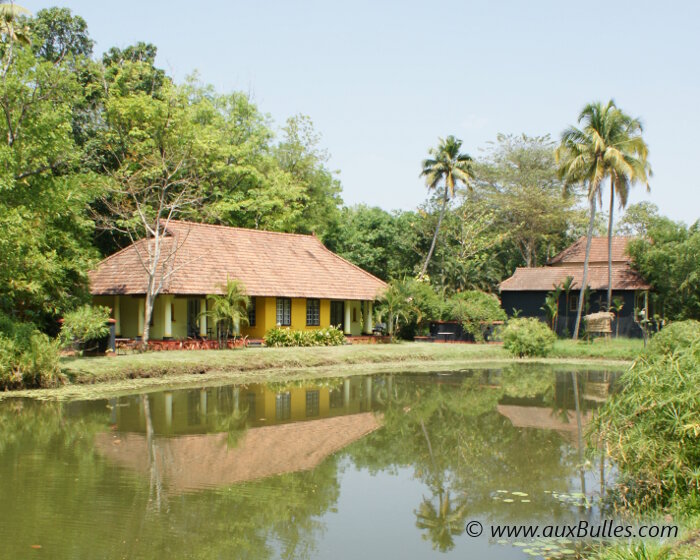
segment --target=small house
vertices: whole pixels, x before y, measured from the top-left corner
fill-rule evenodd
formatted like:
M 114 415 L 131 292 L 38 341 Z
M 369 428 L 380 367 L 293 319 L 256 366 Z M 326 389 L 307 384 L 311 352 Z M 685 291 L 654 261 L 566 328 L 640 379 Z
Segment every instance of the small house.
M 548 261 L 546 266 L 533 268 L 519 267 L 511 277 L 503 281 L 499 286 L 502 306 L 509 316 L 536 317 L 549 322 L 544 307 L 547 294 L 566 282 L 567 277 L 573 278 L 572 288 L 569 293 L 561 292 L 555 328 L 560 335 L 573 333 L 582 282 L 587 237 L 581 237 L 572 245 Z M 613 336 L 643 336 L 639 323 L 640 311 L 644 310 L 645 316 L 649 317 L 648 293 L 651 287 L 631 266 L 631 260 L 626 249 L 631 238 L 615 236 L 612 241 L 612 289 L 613 301 L 621 302 L 622 308 L 613 311 L 616 317 L 611 327 Z M 587 285 L 590 290 L 582 315 L 607 310 L 608 268 L 608 237 L 594 237 L 591 244 Z
M 340 327 L 346 335 L 355 336 L 372 333 L 373 302 L 387 288 L 384 282 L 327 249 L 316 236 L 265 231 L 171 220 L 166 229 L 159 269 L 163 285 L 155 301 L 150 328 L 150 339 L 216 338 L 215 328 L 203 313 L 209 304 L 207 295 L 222 294 L 228 279 L 241 281 L 250 300 L 247 324 L 240 324 L 238 335 L 261 339 L 269 329 L 279 326 L 296 330 L 317 329 L 332 325 Z M 143 335 L 148 277 L 144 263 L 153 253 L 153 239 L 142 239 L 105 259 L 89 275 L 93 303 L 111 307 L 118 337 L 137 339 Z

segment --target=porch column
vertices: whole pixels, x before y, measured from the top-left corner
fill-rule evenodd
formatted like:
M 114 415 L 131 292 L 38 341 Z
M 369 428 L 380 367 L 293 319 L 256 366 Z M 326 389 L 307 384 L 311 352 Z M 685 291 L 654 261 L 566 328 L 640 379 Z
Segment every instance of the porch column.
M 138 338 L 143 336 L 144 328 L 145 301 L 145 298 L 139 298 L 138 301 L 137 326 L 138 324 L 137 333 Z
M 343 404 L 345 409 L 349 409 L 350 403 L 350 380 L 346 378 L 343 382 Z
M 204 422 L 206 421 L 207 409 L 207 393 L 206 389 L 201 389 L 200 392 L 200 414 L 205 418 Z
M 372 316 L 373 310 L 373 304 L 370 300 L 364 303 L 364 308 L 363 319 L 364 333 L 370 335 L 372 334 L 373 326 L 373 320 Z
M 365 394 L 367 410 L 371 410 L 372 406 L 372 377 L 368 376 L 365 381 L 365 388 L 366 396 Z
M 207 316 L 205 315 L 207 308 L 207 302 L 206 298 L 201 298 L 200 303 L 200 308 L 199 329 L 199 333 L 202 338 L 207 337 Z
M 113 312 L 115 323 L 115 335 L 120 338 L 121 332 L 120 309 L 120 296 L 115 294 L 114 299 L 113 308 Z
M 347 300 L 344 303 L 344 315 L 345 313 L 344 322 L 344 334 L 349 335 L 351 334 L 351 301 Z
M 164 305 L 164 329 L 163 338 L 168 339 L 172 338 L 172 302 L 173 300 L 171 295 L 163 295 Z

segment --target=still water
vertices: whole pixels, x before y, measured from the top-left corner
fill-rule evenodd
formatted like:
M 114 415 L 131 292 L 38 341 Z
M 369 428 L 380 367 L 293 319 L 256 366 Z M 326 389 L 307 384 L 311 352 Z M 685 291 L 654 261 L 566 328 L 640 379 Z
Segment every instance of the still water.
M 104 559 L 387 558 L 489 558 L 501 560 L 570 556 L 577 543 L 527 543 L 489 537 L 491 524 L 564 524 L 584 519 L 594 522 L 600 514 L 597 502 L 614 470 L 607 465 L 581 459 L 572 371 L 558 371 L 538 366 L 512 366 L 505 369 L 423 374 L 379 375 L 298 382 L 239 385 L 154 392 L 111 399 L 63 403 L 10 399 L 0 402 L 0 558 Z M 583 427 L 616 387 L 617 374 L 599 371 L 578 371 L 579 413 Z M 468 537 L 463 528 L 475 519 L 486 529 L 480 537 Z

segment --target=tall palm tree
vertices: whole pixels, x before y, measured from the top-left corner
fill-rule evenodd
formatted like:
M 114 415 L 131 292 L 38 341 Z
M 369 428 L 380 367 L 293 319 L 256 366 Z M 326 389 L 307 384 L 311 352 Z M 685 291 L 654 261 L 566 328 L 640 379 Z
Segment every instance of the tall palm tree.
M 577 183 L 586 185 L 590 212 L 581 289 L 573 338 L 578 339 L 585 290 L 587 286 L 590 249 L 594 225 L 597 199 L 602 202 L 602 189 L 605 181 L 609 180 L 611 189 L 624 194 L 624 201 L 629 186 L 637 181 L 646 182 L 650 171 L 646 158 L 648 149 L 641 138 L 641 125 L 637 119 L 630 118 L 617 108 L 611 99 L 606 105 L 599 102 L 586 105 L 579 115 L 578 122 L 582 128 L 570 127 L 562 133 L 561 143 L 555 152 L 560 175 L 564 179 L 567 190 Z M 609 288 L 611 290 L 611 258 L 609 254 Z M 609 253 L 610 253 L 612 230 L 610 221 L 609 226 Z
M 444 181 L 444 190 L 443 201 L 438 221 L 429 251 L 421 271 L 418 277 L 420 279 L 425 275 L 436 245 L 439 232 L 450 197 L 454 196 L 456 183 L 462 182 L 469 188 L 471 181 L 471 168 L 472 158 L 467 154 L 459 152 L 463 142 L 451 135 L 444 139 L 440 139 L 438 147 L 429 151 L 430 157 L 422 161 L 422 170 L 420 175 L 426 178 L 426 184 L 429 190 L 437 189 L 439 183 Z
M 30 11 L 25 8 L 15 4 L 12 2 L 0 1 L 0 36 L 5 36 L 9 42 L 22 44 L 28 46 L 30 43 L 30 35 L 28 26 L 22 25 L 19 18 L 30 14 Z

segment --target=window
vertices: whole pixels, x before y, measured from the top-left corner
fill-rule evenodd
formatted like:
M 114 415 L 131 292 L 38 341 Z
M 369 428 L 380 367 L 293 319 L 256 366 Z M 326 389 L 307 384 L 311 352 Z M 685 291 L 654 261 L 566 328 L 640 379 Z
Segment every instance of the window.
M 352 309 L 352 320 L 353 322 L 357 322 L 358 321 L 357 316 L 357 309 L 358 308 L 354 307 Z
M 291 392 L 284 392 L 276 395 L 276 420 L 280 421 L 289 420 L 291 417 Z
M 278 325 L 285 326 L 291 326 L 291 298 L 277 298 L 276 303 L 276 321 Z
M 255 393 L 247 393 L 248 419 L 254 420 L 256 416 L 256 397 Z
M 319 390 L 311 390 L 306 392 L 306 417 L 315 417 L 319 415 Z
M 256 327 L 256 298 L 251 296 L 247 312 L 248 318 L 248 326 L 252 327 Z
M 344 404 L 343 399 L 343 391 L 340 389 L 331 389 L 329 393 L 330 408 L 333 409 L 342 408 Z
M 173 303 L 171 303 L 171 322 L 176 322 L 175 308 L 175 304 Z
M 344 301 L 331 301 L 330 308 L 330 324 L 336 327 L 343 328 L 344 322 Z
M 569 297 L 569 311 L 573 312 L 577 312 L 578 300 L 578 295 L 570 294 Z
M 306 326 L 320 326 L 320 299 L 306 299 Z

